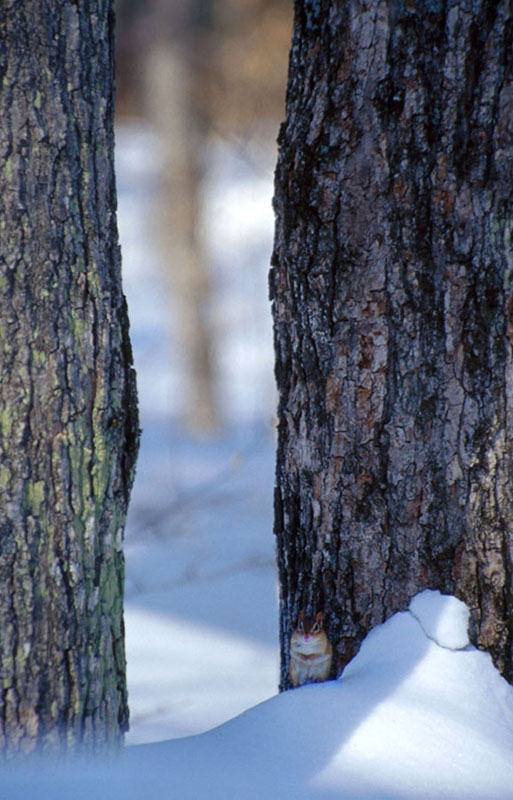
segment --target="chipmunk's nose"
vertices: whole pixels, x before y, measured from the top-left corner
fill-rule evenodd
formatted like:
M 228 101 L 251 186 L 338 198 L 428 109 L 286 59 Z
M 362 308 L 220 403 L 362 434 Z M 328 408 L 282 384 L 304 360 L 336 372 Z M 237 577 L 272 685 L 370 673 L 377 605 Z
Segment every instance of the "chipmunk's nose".
M 307 641 L 309 640 L 309 634 L 305 634 L 304 638 L 306 642 Z

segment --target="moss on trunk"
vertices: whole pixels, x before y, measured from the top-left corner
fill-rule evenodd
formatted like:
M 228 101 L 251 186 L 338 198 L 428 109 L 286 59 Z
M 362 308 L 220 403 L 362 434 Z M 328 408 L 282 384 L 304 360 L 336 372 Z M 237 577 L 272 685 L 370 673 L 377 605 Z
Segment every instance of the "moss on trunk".
M 100 748 L 119 744 L 128 721 L 122 610 L 123 574 L 122 536 L 138 445 L 136 394 L 126 310 L 121 284 L 113 158 L 113 14 L 111 0 L 33 4 L 23 1 L 5 5 L 0 20 L 1 51 L 0 212 L 0 654 L 0 742 L 6 752 L 83 747 Z

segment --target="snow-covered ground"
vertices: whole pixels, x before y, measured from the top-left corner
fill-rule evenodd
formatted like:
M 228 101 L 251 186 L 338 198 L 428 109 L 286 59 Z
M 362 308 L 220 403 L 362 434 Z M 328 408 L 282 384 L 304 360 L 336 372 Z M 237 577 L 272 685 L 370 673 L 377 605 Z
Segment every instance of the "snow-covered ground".
M 155 797 L 274 799 L 332 796 L 376 800 L 513 798 L 513 690 L 499 677 L 488 657 L 469 646 L 466 632 L 467 610 L 459 601 L 428 592 L 416 598 L 410 609 L 372 632 L 340 681 L 275 696 L 277 679 L 277 615 L 271 509 L 275 443 L 268 423 L 273 411 L 271 335 L 266 280 L 272 236 L 271 174 L 260 176 L 227 149 L 218 149 L 208 184 L 206 234 L 210 249 L 218 321 L 219 382 L 228 421 L 226 434 L 208 442 L 196 442 L 181 431 L 169 411 L 180 411 L 180 364 L 171 357 L 168 305 L 159 319 L 154 313 L 164 295 L 159 290 L 159 267 L 155 251 L 154 282 L 144 290 L 156 295 L 140 303 L 141 279 L 148 269 L 148 250 L 140 202 L 141 168 L 149 189 L 147 147 L 146 162 L 136 155 L 128 158 L 126 194 L 120 193 L 120 227 L 124 244 L 125 284 L 131 310 L 135 356 L 140 376 L 141 405 L 145 434 L 127 535 L 127 646 L 132 728 L 128 743 L 170 739 L 215 728 L 205 734 L 128 750 L 123 770 L 136 799 L 152 785 Z M 118 136 L 121 157 L 140 135 L 148 137 L 148 130 L 127 129 Z M 155 391 L 167 365 L 167 391 Z
M 180 798 L 280 798 L 336 797 L 351 800 L 421 800 L 497 800 L 513 797 L 513 690 L 498 674 L 487 655 L 470 646 L 467 635 L 467 609 L 458 599 L 426 591 L 413 600 L 408 612 L 401 613 L 371 632 L 340 680 L 302 688 L 271 699 L 221 727 L 204 735 L 139 749 L 127 754 L 127 767 L 171 778 Z
M 104 798 L 110 800 L 175 800 L 314 800 L 321 797 L 343 800 L 510 800 L 513 796 L 513 690 L 499 675 L 488 656 L 469 645 L 467 635 L 467 609 L 459 600 L 426 591 L 413 600 L 409 611 L 397 614 L 370 634 L 340 680 L 303 687 L 271 698 L 219 727 L 200 735 L 126 749 L 120 763 L 70 770 L 36 770 L 0 779 L 5 800 L 24 800 L 33 797 L 57 800 Z
M 127 570 L 126 603 L 128 670 L 132 726 L 128 743 L 152 742 L 127 748 L 120 762 L 57 768 L 31 766 L 0 775 L 0 800 L 301 800 L 323 798 L 346 800 L 513 800 L 513 690 L 495 670 L 489 657 L 468 644 L 466 607 L 456 599 L 427 591 L 415 597 L 409 609 L 372 631 L 339 680 L 277 694 L 277 613 L 271 510 L 274 451 L 272 427 L 266 420 L 272 413 L 270 336 L 265 297 L 266 247 L 270 247 L 272 220 L 260 211 L 270 195 L 270 180 L 258 182 L 225 152 L 220 160 L 232 164 L 223 187 L 223 170 L 214 169 L 210 190 L 220 235 L 210 228 L 215 267 L 229 288 L 224 301 L 244 309 L 248 278 L 230 274 L 230 263 L 240 263 L 233 250 L 251 240 L 258 279 L 253 275 L 255 301 L 242 313 L 228 315 L 231 335 L 251 358 L 223 359 L 219 368 L 229 420 L 225 433 L 202 443 L 185 434 L 178 422 L 181 372 L 168 335 L 170 300 L 161 287 L 158 261 L 148 230 L 158 177 L 156 145 L 148 128 L 136 126 L 118 131 L 120 225 L 144 433 L 126 540 Z M 235 323 L 247 319 L 252 323 L 237 330 Z M 240 236 L 227 223 L 236 219 Z
M 187 433 L 179 421 L 184 408 L 184 362 L 176 346 L 175 313 L 160 254 L 154 220 L 158 219 L 160 156 L 159 143 L 151 129 L 139 122 L 117 128 L 118 217 L 122 246 L 124 287 L 128 302 L 135 364 L 138 374 L 142 434 L 141 449 L 126 532 L 126 630 L 131 728 L 126 740 L 129 744 L 165 739 L 205 731 L 276 693 L 278 678 L 278 627 L 272 523 L 272 500 L 275 444 L 273 426 L 275 398 L 270 310 L 267 295 L 267 278 L 272 240 L 272 160 L 259 171 L 239 153 L 220 143 L 212 149 L 204 202 L 204 229 L 210 274 L 216 386 L 225 425 L 215 437 L 200 440 Z

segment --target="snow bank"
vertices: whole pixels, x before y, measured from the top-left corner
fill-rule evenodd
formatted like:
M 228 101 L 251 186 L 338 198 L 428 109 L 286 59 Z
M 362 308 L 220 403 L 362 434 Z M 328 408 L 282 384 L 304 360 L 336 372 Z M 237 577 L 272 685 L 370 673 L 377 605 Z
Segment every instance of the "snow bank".
M 468 625 L 469 611 L 465 603 L 452 596 L 445 596 L 436 591 L 424 591 L 412 599 L 410 606 L 410 611 L 418 621 L 427 637 L 433 640 L 441 646 L 454 650 L 463 649 L 470 644 L 468 636 Z
M 347 800 L 510 800 L 513 796 L 513 690 L 496 671 L 487 655 L 465 644 L 466 610 L 457 600 L 426 591 L 412 602 L 411 610 L 397 615 L 371 632 L 339 681 L 305 687 L 276 696 L 206 734 L 127 749 L 120 763 L 87 771 L 14 775 L 0 779 L 1 796 L 13 800 L 30 798 L 136 800 L 171 798 L 202 800 L 305 800 L 309 798 L 336 798 Z

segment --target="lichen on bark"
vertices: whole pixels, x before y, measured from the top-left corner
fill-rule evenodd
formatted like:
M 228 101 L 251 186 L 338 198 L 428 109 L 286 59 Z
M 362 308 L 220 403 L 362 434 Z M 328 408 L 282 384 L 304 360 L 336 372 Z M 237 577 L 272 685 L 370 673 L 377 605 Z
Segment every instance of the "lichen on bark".
M 113 14 L 111 1 L 6 4 L 0 20 L 0 35 L 4 44 L 0 54 L 0 161 L 0 330 L 0 675 L 0 745 L 6 753 L 42 749 L 105 748 L 119 744 L 128 721 L 122 610 L 123 574 L 122 534 L 138 448 L 136 396 L 125 301 L 122 295 L 113 164 Z

